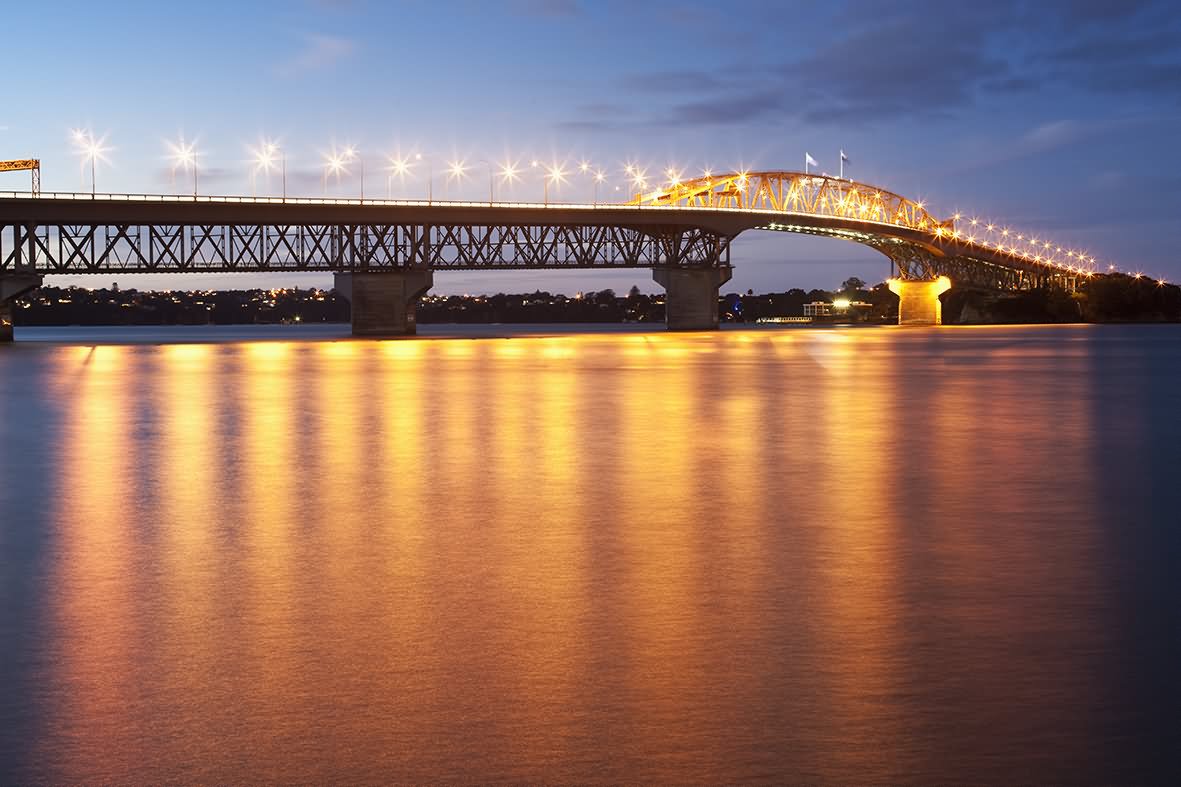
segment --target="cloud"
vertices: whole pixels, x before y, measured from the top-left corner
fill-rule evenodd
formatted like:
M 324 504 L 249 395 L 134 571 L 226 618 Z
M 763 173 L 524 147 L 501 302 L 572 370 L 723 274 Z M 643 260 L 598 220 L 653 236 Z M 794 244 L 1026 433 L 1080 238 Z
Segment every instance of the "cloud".
M 356 42 L 349 38 L 319 34 L 308 34 L 303 36 L 303 48 L 291 58 L 276 65 L 274 70 L 281 76 L 289 77 L 326 68 L 351 55 L 357 48 Z
M 878 0 L 849 0 L 836 14 L 843 32 L 833 37 L 802 38 L 792 47 L 770 50 L 791 54 L 761 61 L 749 57 L 706 71 L 693 68 L 638 71 L 618 81 L 620 102 L 632 98 L 638 125 L 658 126 L 679 122 L 724 125 L 795 120 L 819 125 L 887 123 L 899 119 L 942 119 L 954 117 L 991 96 L 1009 96 L 1049 89 L 1120 94 L 1181 95 L 1181 4 L 1162 0 L 1002 0 L 970 6 L 927 0 L 885 5 Z M 593 123 L 596 119 L 583 116 L 568 121 Z
M 1042 123 L 1030 128 L 1014 140 L 995 145 L 982 151 L 978 156 L 946 171 L 948 175 L 959 175 L 1045 153 L 1079 143 L 1126 131 L 1152 122 L 1149 117 L 1140 115 L 1106 117 L 1086 122 L 1073 119 L 1063 119 Z
M 1065 119 L 1042 124 L 1031 129 L 1021 138 L 1020 145 L 1026 152 L 1033 153 L 1059 147 L 1078 139 L 1084 130 L 1076 120 Z

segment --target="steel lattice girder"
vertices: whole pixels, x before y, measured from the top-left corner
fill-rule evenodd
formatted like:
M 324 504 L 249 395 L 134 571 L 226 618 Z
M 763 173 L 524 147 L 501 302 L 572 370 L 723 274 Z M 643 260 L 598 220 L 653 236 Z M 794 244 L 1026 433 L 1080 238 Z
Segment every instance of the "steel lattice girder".
M 157 272 L 215 272 L 276 270 L 313 271 L 395 270 L 408 267 L 442 269 L 645 267 L 712 267 L 729 265 L 729 235 L 696 227 L 651 227 L 476 224 L 422 224 L 284 225 L 258 224 L 170 225 L 114 224 L 86 225 L 0 225 L 0 270 L 34 270 L 41 273 Z
M 766 171 L 718 174 L 673 183 L 649 192 L 635 195 L 630 205 L 783 213 L 783 230 L 846 237 L 866 243 L 919 237 L 925 245 L 947 257 L 961 256 L 988 266 L 1009 268 L 1031 274 L 1020 279 L 1074 280 L 1090 274 L 1094 259 L 1050 244 L 1004 230 L 1002 238 L 990 241 L 973 237 L 974 219 L 965 232 L 956 226 L 958 215 L 943 221 L 931 215 L 923 204 L 878 187 L 828 175 L 785 171 Z M 815 233 L 819 225 L 827 223 L 830 229 Z
M 962 256 L 944 257 L 936 255 L 921 247 L 902 243 L 876 243 L 871 245 L 890 258 L 896 267 L 900 279 L 930 280 L 944 275 L 957 284 L 1002 290 L 1025 290 L 1044 287 L 1076 289 L 1077 277 L 1069 274 L 1043 270 L 1036 267 L 1021 269 L 996 265 L 988 261 Z
M 651 192 L 636 195 L 629 204 L 642 205 L 681 205 L 693 207 L 778 211 L 846 219 L 886 222 L 910 229 L 923 230 L 954 227 L 952 222 L 935 219 L 922 204 L 883 189 L 830 176 L 786 171 L 730 173 L 693 179 Z

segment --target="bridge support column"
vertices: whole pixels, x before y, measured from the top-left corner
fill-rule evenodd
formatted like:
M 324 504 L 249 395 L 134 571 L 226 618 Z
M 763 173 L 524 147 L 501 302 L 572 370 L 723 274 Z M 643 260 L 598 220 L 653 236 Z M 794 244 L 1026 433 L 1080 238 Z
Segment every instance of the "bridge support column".
M 891 291 L 899 296 L 899 325 L 908 326 L 933 326 L 942 324 L 941 303 L 939 296 L 951 288 L 951 281 L 945 276 L 941 276 L 934 280 L 913 280 L 891 279 L 887 281 Z
M 416 309 L 419 298 L 429 290 L 433 283 L 433 271 L 420 269 L 406 269 L 379 273 L 335 273 L 335 290 L 350 302 L 352 332 L 353 336 L 383 336 L 412 335 L 416 333 Z
M 13 342 L 13 300 L 23 294 L 40 286 L 42 282 L 42 276 L 31 273 L 2 273 L 0 277 L 0 343 Z
M 716 330 L 719 324 L 718 299 L 720 286 L 730 280 L 733 270 L 729 267 L 712 268 L 653 268 L 653 279 L 666 289 L 666 324 L 669 330 Z

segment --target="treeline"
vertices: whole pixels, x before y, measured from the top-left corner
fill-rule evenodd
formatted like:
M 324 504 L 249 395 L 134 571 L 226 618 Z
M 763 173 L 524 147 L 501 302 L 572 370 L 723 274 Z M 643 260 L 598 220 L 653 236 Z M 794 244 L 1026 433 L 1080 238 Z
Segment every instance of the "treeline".
M 944 321 L 948 323 L 973 324 L 1014 324 L 1087 322 L 1100 323 L 1123 322 L 1181 322 L 1181 287 L 1148 278 L 1113 273 L 1097 275 L 1082 281 L 1075 293 L 1059 289 L 1039 289 L 1017 292 L 999 292 L 960 287 L 952 289 L 942 296 Z
M 308 322 L 348 322 L 350 304 L 333 292 L 314 289 L 201 291 L 151 291 L 42 287 L 18 301 L 13 324 L 29 326 L 65 325 L 147 325 L 266 324 Z
M 349 321 L 349 303 L 333 291 L 292 288 L 264 290 L 199 291 L 151 291 L 42 287 L 17 301 L 13 319 L 16 325 L 150 325 L 336 323 Z M 1181 287 L 1141 277 L 1105 273 L 1085 280 L 1076 292 L 1046 289 L 1011 293 L 956 287 L 942 295 L 945 323 L 1149 322 L 1181 320 Z M 463 323 L 662 322 L 665 318 L 664 293 L 648 295 L 633 287 L 625 297 L 609 289 L 568 296 L 546 292 L 468 296 L 427 295 L 418 306 L 419 323 Z M 871 288 L 857 278 L 850 278 L 834 291 L 793 289 L 778 293 L 727 293 L 719 297 L 719 316 L 725 322 L 753 322 L 762 318 L 801 317 L 808 302 L 830 302 L 837 297 L 869 305 L 855 310 L 856 320 L 887 323 L 897 318 L 898 299 L 883 282 Z
M 253 324 L 348 322 L 350 313 L 349 303 L 333 291 L 294 288 L 263 290 L 217 291 L 171 291 L 163 292 L 111 289 L 60 288 L 47 286 L 25 296 L 14 311 L 15 325 L 32 326 L 65 325 L 152 325 Z M 427 295 L 418 306 L 417 318 L 419 323 L 578 323 L 663 322 L 665 318 L 664 294 L 643 294 L 634 286 L 626 296 L 619 296 L 611 289 L 568 296 L 541 291 L 527 294 L 463 295 Z M 737 322 L 754 321 L 759 318 L 801 316 L 805 302 L 833 300 L 833 291 L 792 289 L 782 293 L 721 295 L 718 310 L 723 321 Z M 879 305 L 882 317 L 896 310 L 896 298 L 881 284 L 869 291 L 855 287 L 836 293 L 854 300 L 867 300 Z M 864 287 L 858 279 L 850 282 Z
M 529 294 L 500 294 L 484 296 L 427 296 L 418 307 L 418 323 L 462 323 L 663 322 L 665 318 L 665 297 L 663 293 L 651 295 L 642 293 L 634 286 L 626 296 L 620 297 L 612 289 L 578 294 L 572 297 L 540 291 Z M 719 316 L 725 322 L 752 322 L 760 318 L 803 316 L 806 302 L 831 301 L 834 295 L 872 303 L 874 316 L 884 318 L 897 313 L 897 299 L 884 284 L 869 290 L 864 289 L 864 283 L 853 279 L 854 286 L 836 291 L 792 289 L 781 293 L 756 294 L 748 290 L 747 294 L 731 293 L 719 297 Z

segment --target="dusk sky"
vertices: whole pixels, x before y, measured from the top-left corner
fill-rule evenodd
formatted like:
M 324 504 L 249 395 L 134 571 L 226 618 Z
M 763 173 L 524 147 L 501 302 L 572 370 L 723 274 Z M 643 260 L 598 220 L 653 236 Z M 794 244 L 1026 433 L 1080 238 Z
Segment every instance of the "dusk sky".
M 550 199 L 589 202 L 592 181 L 573 170 L 584 159 L 608 174 L 603 197 L 625 194 L 623 166 L 636 161 L 653 175 L 671 166 L 692 176 L 704 169 L 801 169 L 805 150 L 835 174 L 841 148 L 851 157 L 846 176 L 927 201 L 935 215 L 974 215 L 1089 250 L 1101 263 L 1179 281 L 1181 264 L 1173 236 L 1181 226 L 1181 7 L 1175 0 L 991 2 L 626 2 L 579 0 L 341 2 L 27 3 L 6 5 L 3 62 L 7 88 L 0 110 L 0 158 L 39 157 L 45 190 L 90 190 L 69 130 L 90 127 L 111 148 L 97 175 L 98 191 L 167 192 L 173 189 L 165 145 L 183 137 L 197 142 L 201 193 L 250 194 L 250 147 L 266 137 L 279 141 L 288 158 L 289 194 L 320 195 L 323 153 L 352 144 L 365 155 L 367 197 L 385 195 L 387 155 L 420 152 L 434 161 L 435 197 L 486 198 L 488 160 L 564 162 L 572 176 Z M 747 232 L 733 245 L 734 279 L 724 290 L 834 287 L 853 274 L 875 283 L 889 275 L 888 262 L 874 251 L 837 240 Z M 632 272 L 439 273 L 435 292 L 657 288 L 646 269 Z M 123 287 L 330 286 L 329 275 L 116 276 Z M 498 196 L 541 201 L 541 180 L 528 176 L 511 188 L 497 184 Z M 395 197 L 426 197 L 425 166 L 414 177 L 392 184 Z M 463 183 L 446 182 L 446 162 L 459 158 L 471 167 Z M 329 193 L 356 196 L 359 172 L 356 165 Z M 0 189 L 28 189 L 27 172 L 0 175 Z M 93 277 L 51 277 L 46 283 L 108 286 Z M 279 193 L 279 177 L 258 178 L 258 192 Z M 182 172 L 174 190 L 192 190 Z

